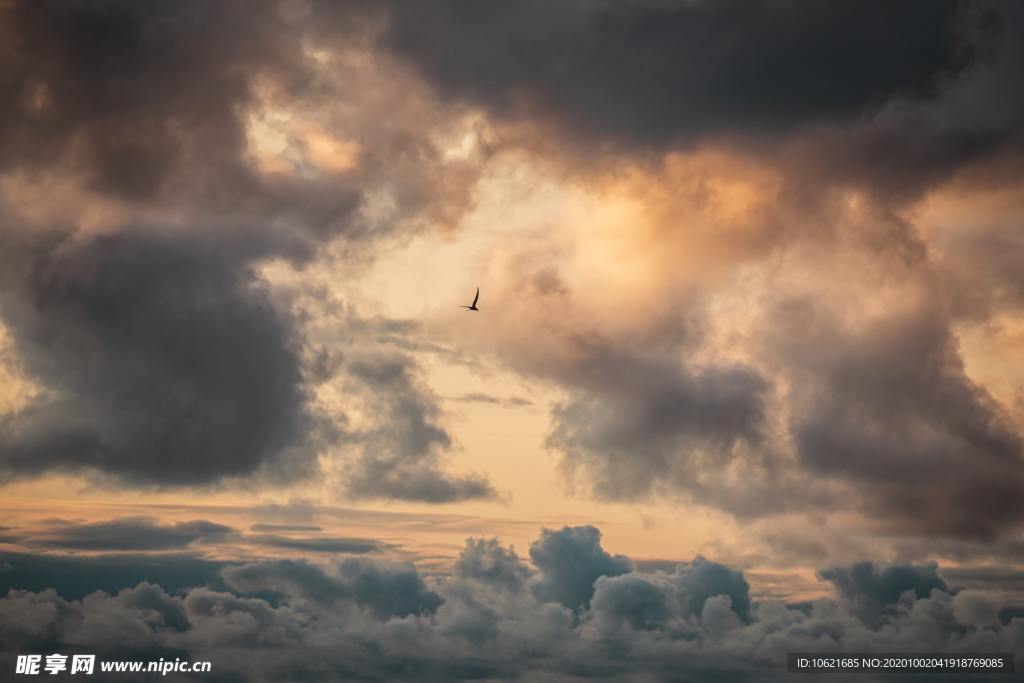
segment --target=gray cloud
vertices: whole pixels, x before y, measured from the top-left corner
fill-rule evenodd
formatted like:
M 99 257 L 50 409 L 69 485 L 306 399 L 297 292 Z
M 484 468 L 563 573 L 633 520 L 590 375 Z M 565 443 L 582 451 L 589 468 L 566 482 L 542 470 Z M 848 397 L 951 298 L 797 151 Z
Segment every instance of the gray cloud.
M 797 402 L 792 428 L 801 465 L 814 474 L 850 484 L 861 498 L 865 512 L 893 530 L 934 535 L 992 539 L 1024 520 L 1024 504 L 1018 494 L 1024 484 L 1021 438 L 999 405 L 967 376 L 947 320 L 935 311 L 919 310 L 875 320 L 862 330 L 851 330 L 827 312 L 805 301 L 780 308 L 776 323 L 799 336 L 782 340 L 784 360 L 794 373 Z
M 95 551 L 159 551 L 181 549 L 197 544 L 212 545 L 240 545 L 282 549 L 300 552 L 339 554 L 364 554 L 382 551 L 395 546 L 370 539 L 322 535 L 310 536 L 287 535 L 273 532 L 320 531 L 319 527 L 303 525 L 253 525 L 255 533 L 243 534 L 228 526 L 203 520 L 164 524 L 147 517 L 126 517 L 98 523 L 79 523 L 60 520 L 48 520 L 25 529 L 12 529 L 9 542 L 30 548 L 44 548 Z
M 286 595 L 296 595 L 317 601 L 330 602 L 351 599 L 382 617 L 433 613 L 444 601 L 438 594 L 428 589 L 413 565 L 390 565 L 363 559 L 347 559 L 336 564 L 336 574 L 330 574 L 320 567 L 301 561 L 283 560 L 225 568 L 223 574 L 226 582 L 231 588 L 249 593 L 270 591 Z
M 39 592 L 56 587 L 62 596 L 70 600 L 79 600 L 97 590 L 112 594 L 146 581 L 158 584 L 171 594 L 188 588 L 220 584 L 219 572 L 230 562 L 210 560 L 183 553 L 162 553 L 158 555 L 134 553 L 119 553 L 115 555 L 78 555 L 10 553 L 0 553 L 0 593 L 5 595 L 12 590 Z
M 31 546 L 102 551 L 116 550 L 135 551 L 179 549 L 197 542 L 216 541 L 235 534 L 235 530 L 223 525 L 203 520 L 198 520 L 164 525 L 148 518 L 123 518 L 104 522 L 82 524 L 69 522 L 50 523 L 41 529 L 34 529 L 29 537 L 20 537 L 19 542 Z
M 0 171 L 18 178 L 54 177 L 72 204 L 42 218 L 22 209 L 19 189 L 4 187 L 0 316 L 15 345 L 16 363 L 45 391 L 45 398 L 1 419 L 0 476 L 10 478 L 59 471 L 98 473 L 120 485 L 189 486 L 264 475 L 287 481 L 316 472 L 315 456 L 337 445 L 346 418 L 332 414 L 332 425 L 309 405 L 313 386 L 331 375 L 305 337 L 307 324 L 293 292 L 272 290 L 257 272 L 269 259 L 304 268 L 313 258 L 357 260 L 372 255 L 365 243 L 399 231 L 415 231 L 434 220 L 450 220 L 464 208 L 475 161 L 446 162 L 431 138 L 434 123 L 448 120 L 431 102 L 410 102 L 397 74 L 382 75 L 386 59 L 345 61 L 324 67 L 310 52 L 368 55 L 375 11 L 368 6 L 312 4 L 308 12 L 274 3 L 225 2 L 212 9 L 194 1 L 166 9 L 113 0 L 90 5 L 12 2 L 3 8 L 3 39 L 18 48 L 0 58 L 0 95 L 13 104 L 4 111 Z M 353 485 L 366 495 L 442 502 L 494 495 L 492 487 L 479 476 L 455 477 L 439 470 L 438 446 L 420 441 L 401 454 L 377 454 L 391 463 L 404 462 L 400 476 L 375 488 Z M 376 386 L 369 412 L 389 412 L 406 438 L 419 439 L 433 428 L 437 399 L 424 390 L 402 407 L 404 385 Z M 299 130 L 286 130 L 289 171 L 263 169 L 251 141 L 253 120 L 276 107 L 288 110 Z M 352 169 L 317 165 L 306 134 L 319 128 L 340 132 L 363 150 Z M 350 333 L 369 345 L 374 335 L 407 340 L 408 325 L 360 325 L 353 319 Z M 411 113 L 399 122 L 375 78 L 401 92 Z M 86 230 L 80 216 L 99 206 L 100 226 Z M 385 209 L 366 210 L 366 194 L 371 192 Z M 372 450 L 396 443 L 375 436 Z M 373 111 L 389 108 L 386 126 Z
M 498 121 L 553 124 L 559 135 L 558 147 L 595 163 L 610 150 L 658 154 L 668 148 L 737 141 L 746 149 L 781 162 L 793 152 L 795 165 L 813 168 L 803 182 L 863 186 L 891 199 L 912 196 L 976 160 L 996 158 L 1009 148 L 1020 151 L 1024 100 L 1008 96 L 1024 62 L 1018 39 L 1024 24 L 1015 3 L 958 4 L 905 2 L 878 8 L 856 3 L 789 2 L 782 6 L 753 7 L 733 1 L 691 2 L 568 3 L 553 11 L 545 3 L 527 2 L 489 12 L 474 11 L 457 0 L 426 9 L 395 2 L 384 43 L 448 99 L 483 106 Z M 781 155 L 780 151 L 805 134 L 809 137 Z
M 275 534 L 256 534 L 244 536 L 244 542 L 266 546 L 300 551 L 339 554 L 362 554 L 375 552 L 381 550 L 385 545 L 370 539 L 322 536 L 308 537 L 298 537 Z
M 245 131 L 237 113 L 252 97 L 248 78 L 267 70 L 286 80 L 301 79 L 302 54 L 296 37 L 268 5 L 257 8 L 231 2 L 212 8 L 190 1 L 169 9 L 117 1 L 82 4 L 15 2 L 4 7 L 6 34 L 20 46 L 0 62 L 4 100 L 18 105 L 5 108 L 1 165 L 59 165 L 75 144 L 81 149 L 77 163 L 96 189 L 138 200 L 152 198 L 176 178 L 199 152 L 207 165 L 206 180 L 239 182 L 244 171 L 238 162 Z
M 887 613 L 895 613 L 897 604 L 906 593 L 912 593 L 912 600 L 928 597 L 933 590 L 951 593 L 946 581 L 938 574 L 938 564 L 878 566 L 871 562 L 860 562 L 851 566 L 830 568 L 819 571 L 819 577 L 834 584 L 839 594 L 848 604 L 852 612 L 867 621 L 876 622 Z
M 1024 622 L 1005 610 L 999 594 L 970 590 L 951 595 L 934 566 L 898 567 L 860 566 L 830 569 L 841 599 L 821 598 L 796 609 L 776 600 L 751 600 L 742 571 L 698 557 L 667 572 L 626 572 L 597 578 L 592 603 L 575 613 L 526 591 L 495 590 L 498 586 L 477 576 L 451 576 L 431 591 L 412 566 L 352 561 L 324 568 L 302 562 L 262 562 L 224 568 L 225 585 L 194 587 L 177 595 L 152 582 L 69 600 L 61 590 L 13 590 L 0 600 L 0 653 L 0 666 L 13 665 L 12 654 L 36 647 L 59 652 L 90 651 L 105 659 L 125 658 L 123 653 L 161 650 L 177 656 L 213 660 L 218 675 L 241 681 L 356 679 L 400 681 L 503 680 L 552 681 L 609 680 L 784 680 L 786 652 L 911 651 L 941 652 L 1012 651 L 1024 643 Z M 887 606 L 884 624 L 859 613 L 850 605 L 866 596 Z M 508 558 L 510 553 L 497 543 L 468 543 L 466 553 Z M 576 564 L 579 552 L 546 559 Z M 590 573 L 576 575 L 581 588 L 591 583 Z M 575 535 L 599 536 L 596 529 Z
M 308 467 L 314 422 L 307 401 L 298 348 L 300 342 L 289 313 L 272 304 L 265 287 L 249 267 L 244 255 L 222 249 L 217 241 L 141 229 L 114 235 L 56 242 L 27 255 L 18 270 L 17 299 L 6 298 L 0 311 L 29 374 L 50 389 L 52 397 L 3 416 L 4 429 L 0 442 L 0 465 L 7 476 L 89 468 L 135 483 L 175 485 L 200 484 L 225 477 L 251 474 L 264 465 L 288 465 L 281 472 Z
M 519 397 L 499 397 L 477 392 L 478 393 L 468 393 L 450 397 L 449 400 L 460 402 L 480 403 L 504 406 L 505 407 L 522 407 L 534 405 L 532 401 Z
M 495 587 L 516 592 L 524 587 L 532 572 L 519 558 L 512 549 L 507 549 L 502 546 L 497 538 L 486 539 L 478 538 L 469 538 L 454 564 L 453 574 L 457 577 L 476 580 Z
M 443 454 L 452 446 L 451 436 L 439 424 L 440 412 L 434 395 L 420 381 L 416 364 L 407 356 L 389 353 L 364 355 L 350 360 L 346 368 L 350 389 L 365 396 L 376 411 L 373 426 L 356 435 L 361 447 L 361 453 L 348 473 L 347 486 L 350 495 L 359 498 L 384 497 L 440 503 L 476 498 L 493 498 L 497 493 L 483 476 L 447 474 L 441 467 Z
M 650 574 L 636 571 L 614 577 L 604 576 L 596 580 L 590 615 L 603 630 L 611 632 L 627 627 L 639 631 L 680 628 L 680 620 L 696 619 L 712 631 L 733 629 L 750 620 L 751 601 L 748 583 L 741 572 L 698 556 L 692 562 L 679 564 L 672 572 L 657 572 Z
M 1012 591 L 1020 595 L 1024 595 L 1024 571 L 1015 567 L 978 565 L 972 566 L 946 567 L 941 574 L 956 588 L 963 588 L 984 590 L 997 587 L 1004 591 Z
M 696 3 L 676 2 L 568 3 L 553 10 L 545 3 L 527 2 L 486 12 L 472 11 L 464 2 L 443 2 L 430 9 L 396 5 L 387 37 L 388 45 L 448 95 L 481 103 L 499 117 L 552 115 L 586 135 L 597 134 L 656 144 L 727 130 L 779 131 L 816 123 L 851 122 L 897 93 L 930 94 L 942 73 L 956 71 L 961 65 L 950 6 L 942 3 L 903 3 L 877 11 L 852 2 L 833 4 L 791 3 L 781 7 L 752 7 L 734 2 Z
M 729 596 L 731 609 L 745 621 L 749 616 L 751 602 L 748 583 L 741 572 L 699 556 L 690 563 L 678 565 L 672 579 L 680 593 L 686 597 L 680 600 L 683 614 L 699 614 L 703 611 L 707 600 L 715 596 Z
M 594 590 L 595 581 L 604 576 L 612 577 L 627 573 L 633 569 L 632 561 L 625 556 L 608 554 L 600 545 L 601 532 L 593 526 L 563 527 L 560 531 L 544 529 L 538 539 L 531 545 L 529 553 L 531 561 L 540 573 L 530 584 L 531 593 L 539 600 L 559 603 L 570 609 L 589 606 Z
M 540 372 L 551 372 L 570 388 L 569 399 L 553 410 L 553 425 L 546 445 L 562 454 L 565 465 L 581 469 L 592 480 L 594 492 L 601 497 L 623 500 L 642 498 L 660 492 L 683 492 L 703 501 L 741 508 L 742 502 L 723 493 L 721 478 L 712 476 L 710 482 L 694 476 L 696 469 L 723 468 L 730 462 L 743 463 L 743 453 L 764 446 L 763 428 L 769 384 L 759 372 L 742 364 L 699 366 L 679 360 L 692 348 L 691 331 L 667 330 L 650 340 L 617 340 L 582 336 L 575 341 L 580 361 L 557 368 L 542 368 Z

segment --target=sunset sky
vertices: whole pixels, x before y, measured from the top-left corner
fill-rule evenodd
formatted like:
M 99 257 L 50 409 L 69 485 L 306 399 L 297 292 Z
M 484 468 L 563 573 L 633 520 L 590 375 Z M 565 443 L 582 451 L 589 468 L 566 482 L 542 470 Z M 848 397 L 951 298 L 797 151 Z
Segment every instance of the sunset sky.
M 1024 645 L 1024 7 L 1015 3 L 655 0 L 536 2 L 40 2 L 0 0 L 0 591 L 0 667 L 22 652 L 174 653 L 213 661 L 214 680 L 738 680 L 780 675 L 785 652 L 800 650 L 1012 651 Z M 479 311 L 463 310 L 480 287 Z

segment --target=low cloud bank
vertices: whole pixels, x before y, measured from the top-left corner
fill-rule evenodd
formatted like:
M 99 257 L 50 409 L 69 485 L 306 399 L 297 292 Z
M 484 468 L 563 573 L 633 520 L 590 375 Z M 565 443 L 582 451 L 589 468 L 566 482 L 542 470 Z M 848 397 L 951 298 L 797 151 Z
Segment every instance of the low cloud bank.
M 35 591 L 12 589 L 0 602 L 0 649 L 5 660 L 20 652 L 84 651 L 120 658 L 158 653 L 213 661 L 217 674 L 242 681 L 364 680 L 584 680 L 592 678 L 623 680 L 736 680 L 784 677 L 784 654 L 790 651 L 1012 651 L 1024 644 L 1024 618 L 1000 618 L 1004 605 L 998 594 L 950 586 L 935 565 L 880 565 L 868 562 L 824 569 L 818 575 L 836 586 L 836 596 L 794 606 L 778 600 L 753 600 L 744 572 L 701 557 L 667 571 L 639 571 L 629 558 L 605 551 L 597 528 L 584 526 L 544 531 L 528 550 L 533 567 L 495 539 L 469 539 L 449 577 L 425 578 L 410 564 L 392 564 L 364 558 L 346 558 L 322 565 L 299 560 L 260 561 L 223 567 L 216 583 L 175 590 L 147 581 L 112 594 L 98 591 L 79 599 L 66 599 L 60 586 Z

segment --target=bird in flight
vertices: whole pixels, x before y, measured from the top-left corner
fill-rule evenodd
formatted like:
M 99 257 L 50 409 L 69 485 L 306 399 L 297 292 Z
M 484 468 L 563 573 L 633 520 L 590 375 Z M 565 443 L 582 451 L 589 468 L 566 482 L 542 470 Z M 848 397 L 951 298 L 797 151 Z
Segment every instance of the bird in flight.
M 471 311 L 480 311 L 477 307 L 477 302 L 479 298 L 479 286 L 476 290 L 476 294 L 471 305 L 469 306 L 461 306 L 461 307 Z

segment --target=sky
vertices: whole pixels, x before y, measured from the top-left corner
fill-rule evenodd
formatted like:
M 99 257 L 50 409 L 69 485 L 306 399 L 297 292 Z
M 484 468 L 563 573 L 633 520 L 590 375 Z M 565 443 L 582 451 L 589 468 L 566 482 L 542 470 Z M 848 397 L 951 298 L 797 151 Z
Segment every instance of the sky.
M 181 680 L 266 681 L 404 680 L 641 681 L 769 680 L 783 677 L 786 651 L 1015 651 L 1024 646 L 1024 14 L 1018 3 L 676 0 L 525 2 L 164 2 L 0 2 L 0 244 L 0 667 L 31 651 L 210 659 L 214 672 Z M 479 311 L 464 310 L 479 287 Z

